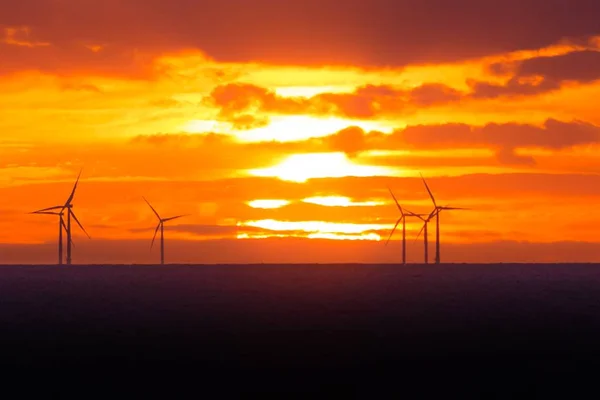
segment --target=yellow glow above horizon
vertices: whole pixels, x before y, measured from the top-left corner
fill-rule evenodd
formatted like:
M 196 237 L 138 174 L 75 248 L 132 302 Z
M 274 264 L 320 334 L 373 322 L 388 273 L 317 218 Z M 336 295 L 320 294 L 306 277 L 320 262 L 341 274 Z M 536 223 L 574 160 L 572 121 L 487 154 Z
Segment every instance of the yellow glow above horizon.
M 286 200 L 274 199 L 259 199 L 257 200 L 250 201 L 246 203 L 246 204 L 253 208 L 262 209 L 275 209 L 283 207 L 290 204 L 290 201 Z
M 282 221 L 270 219 L 263 219 L 265 220 L 247 221 L 240 222 L 238 226 L 246 226 L 264 229 L 274 231 L 299 231 L 322 234 L 323 233 L 360 234 L 367 231 L 393 229 L 393 224 L 366 224 L 340 223 L 320 221 Z
M 323 233 L 310 233 L 307 237 L 311 239 L 318 239 L 341 240 L 358 240 L 379 241 L 381 240 L 381 236 L 375 233 L 371 232 L 369 233 L 365 233 L 353 235 L 345 234 Z
M 374 121 L 358 121 L 332 117 L 324 118 L 309 116 L 274 116 L 270 118 L 270 122 L 267 126 L 241 131 L 232 132 L 240 141 L 247 142 L 272 141 L 283 142 L 291 142 L 327 136 L 339 131 L 352 125 L 357 126 L 366 131 L 377 130 L 386 133 L 391 133 L 393 129 L 392 125 Z
M 236 238 L 239 239 L 258 239 L 279 238 L 285 238 L 294 237 L 294 235 L 282 234 L 278 234 L 270 233 L 266 234 L 260 233 L 238 233 Z
M 231 133 L 231 124 L 224 122 L 208 119 L 194 119 L 186 123 L 180 128 L 183 132 L 195 134 L 203 134 L 208 132 L 217 133 L 223 133 L 227 134 Z
M 380 201 L 376 201 L 354 202 L 351 198 L 342 196 L 317 196 L 308 198 L 301 200 L 304 202 L 323 206 L 336 207 L 368 206 L 375 206 L 385 204 L 384 202 Z
M 275 233 L 240 233 L 237 235 L 237 239 L 258 239 L 281 238 L 300 238 L 317 239 L 340 240 L 351 240 L 355 241 L 359 240 L 366 241 L 381 241 L 381 236 L 372 232 L 371 233 L 349 234 L 325 233 L 296 234 L 292 233 L 281 234 Z
M 399 175 L 394 169 L 386 167 L 369 166 L 356 164 L 351 161 L 344 153 L 337 152 L 335 153 L 317 153 L 295 154 L 290 156 L 279 164 L 272 167 L 260 169 L 255 169 L 248 171 L 251 175 L 263 177 L 275 177 L 285 181 L 301 182 L 305 182 L 309 179 L 316 178 L 337 178 L 351 176 L 357 177 L 380 176 L 395 176 Z
M 354 91 L 355 87 L 351 85 L 341 85 L 335 86 L 321 85 L 319 86 L 291 86 L 275 87 L 274 92 L 278 95 L 284 97 L 313 97 L 313 96 L 325 93 L 350 93 Z
M 272 116 L 266 126 L 244 130 L 237 130 L 232 123 L 208 119 L 193 119 L 179 127 L 182 132 L 200 134 L 210 132 L 232 135 L 241 142 L 262 142 L 266 141 L 291 142 L 328 136 L 350 126 L 357 126 L 366 131 L 379 131 L 385 133 L 390 133 L 399 125 L 374 121 L 361 121 L 330 117 L 320 117 L 294 115 L 290 116 Z

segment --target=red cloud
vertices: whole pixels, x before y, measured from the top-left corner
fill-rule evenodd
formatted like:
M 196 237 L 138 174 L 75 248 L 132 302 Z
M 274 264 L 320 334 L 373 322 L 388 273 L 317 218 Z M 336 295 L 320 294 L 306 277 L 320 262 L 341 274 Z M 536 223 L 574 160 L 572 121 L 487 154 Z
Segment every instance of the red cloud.
M 274 91 L 244 83 L 231 83 L 218 86 L 203 100 L 206 104 L 219 108 L 219 114 L 221 118 L 230 122 L 237 116 L 251 112 L 259 112 L 279 114 L 296 114 L 335 115 L 351 118 L 362 119 L 394 114 L 415 112 L 419 107 L 439 105 L 460 99 L 461 93 L 456 90 L 441 84 L 427 84 L 411 89 L 405 90 L 384 85 L 380 86 L 370 85 L 359 87 L 352 93 L 324 93 L 309 97 L 285 97 L 277 95 Z
M 21 26 L 19 27 L 8 27 L 4 28 L 4 38 L 0 38 L 0 43 L 6 43 L 4 44 L 19 46 L 32 48 L 37 47 L 44 47 L 52 45 L 48 42 L 38 41 L 31 39 L 31 34 L 30 29 L 26 26 Z
M 563 122 L 549 118 L 542 127 L 524 124 L 511 123 L 501 124 L 492 123 L 479 127 L 461 124 L 417 125 L 394 131 L 391 135 L 375 132 L 366 133 L 359 127 L 348 128 L 330 136 L 321 139 L 328 148 L 353 154 L 361 151 L 372 150 L 416 149 L 491 148 L 496 150 L 499 161 L 509 164 L 531 164 L 535 161 L 529 157 L 520 157 L 513 153 L 516 148 L 542 148 L 554 150 L 559 150 L 579 145 L 594 144 L 600 143 L 600 127 L 587 123 L 577 121 L 571 122 Z
M 496 4 L 474 0 L 460 0 L 449 3 L 441 0 L 399 1 L 377 0 L 348 0 L 341 5 L 338 0 L 277 1 L 273 0 L 227 0 L 198 3 L 192 0 L 175 0 L 168 3 L 158 0 L 103 1 L 100 5 L 82 0 L 22 0 L 5 3 L 2 10 L 2 23 L 12 26 L 28 26 L 59 48 L 75 52 L 75 47 L 99 43 L 118 50 L 111 55 L 115 61 L 120 53 L 131 55 L 133 48 L 144 54 L 193 48 L 201 49 L 219 61 L 260 61 L 276 64 L 333 64 L 371 66 L 398 66 L 410 64 L 461 60 L 521 49 L 541 48 L 567 37 L 583 37 L 599 33 L 597 18 L 600 6 L 596 0 L 580 0 L 567 2 L 563 0 L 506 0 L 500 8 Z M 36 58 L 16 62 L 21 66 L 45 69 L 59 63 L 68 69 L 69 63 L 53 59 L 57 54 Z
M 600 51 L 579 51 L 558 56 L 538 57 L 515 63 L 502 63 L 490 65 L 490 71 L 502 75 L 512 72 L 512 76 L 505 85 L 473 81 L 468 82 L 472 89 L 471 97 L 478 98 L 491 98 L 503 96 L 528 96 L 560 89 L 565 82 L 576 82 L 582 84 L 600 80 Z

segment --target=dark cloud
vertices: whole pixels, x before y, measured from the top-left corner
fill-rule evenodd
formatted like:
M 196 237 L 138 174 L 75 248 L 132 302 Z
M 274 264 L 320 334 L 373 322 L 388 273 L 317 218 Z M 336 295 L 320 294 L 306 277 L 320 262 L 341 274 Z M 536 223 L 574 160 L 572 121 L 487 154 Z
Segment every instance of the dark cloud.
M 446 176 L 430 176 L 424 173 L 429 185 L 435 192 L 436 198 L 463 202 L 480 199 L 506 199 L 527 198 L 532 199 L 573 197 L 579 199 L 587 198 L 592 199 L 600 198 L 600 175 L 594 174 L 509 173 L 495 174 L 472 174 L 466 173 L 461 176 L 452 177 Z M 324 195 L 338 195 L 342 194 L 360 200 L 365 200 L 369 198 L 390 198 L 387 187 L 391 187 L 398 198 L 403 201 L 419 201 L 427 198 L 427 194 L 419 177 L 348 177 L 341 179 L 328 178 L 311 180 L 308 189 L 312 192 Z M 289 192 L 294 196 L 303 187 L 288 183 Z M 256 183 L 256 188 L 261 185 Z
M 3 5 L 0 23 L 6 26 L 31 26 L 31 40 L 51 43 L 60 56 L 28 57 L 24 54 L 10 56 L 27 58 L 12 63 L 13 67 L 27 65 L 33 67 L 66 67 L 75 60 L 93 68 L 94 55 L 97 67 L 129 68 L 140 53 L 191 48 L 200 48 L 220 61 L 264 61 L 272 63 L 313 64 L 341 64 L 375 66 L 458 60 L 520 49 L 537 48 L 556 42 L 565 37 L 581 37 L 599 33 L 597 18 L 600 9 L 597 0 L 509 0 L 500 4 L 475 0 L 448 1 L 444 0 L 411 1 L 407 0 L 348 0 L 342 4 L 337 0 L 280 1 L 276 0 L 215 0 L 199 2 L 195 0 L 133 0 L 126 2 L 111 0 L 96 2 L 76 0 L 20 0 Z M 106 45 L 105 56 L 113 60 L 121 60 L 120 64 L 103 63 L 101 51 L 94 54 L 82 45 Z M 83 47 L 78 56 L 68 57 L 77 46 Z M 143 69 L 143 62 L 134 66 Z
M 468 82 L 472 89 L 471 97 L 478 98 L 493 98 L 501 96 L 526 96 L 539 94 L 559 89 L 565 82 L 576 82 L 582 84 L 590 83 L 600 79 L 600 51 L 578 51 L 558 56 L 538 57 L 524 60 L 520 62 L 510 63 L 497 63 L 490 66 L 491 71 L 500 75 L 510 74 L 513 76 L 503 85 L 473 81 Z
M 206 105 L 219 108 L 219 119 L 235 124 L 240 117 L 247 117 L 249 112 L 257 112 L 294 115 L 298 114 L 333 115 L 357 119 L 365 119 L 383 116 L 411 113 L 422 107 L 440 105 L 459 100 L 464 94 L 450 87 L 440 84 L 426 84 L 407 90 L 385 85 L 367 85 L 359 87 L 350 93 L 323 93 L 310 97 L 286 97 L 277 95 L 274 91 L 254 85 L 245 83 L 231 83 L 217 86 L 203 101 Z
M 524 81 L 517 77 L 512 78 L 504 85 L 485 82 L 480 82 L 472 80 L 467 81 L 472 91 L 470 97 L 477 99 L 484 99 L 495 98 L 503 96 L 517 97 L 522 96 L 531 96 L 559 89 L 561 87 L 560 82 L 544 79 L 538 82 Z
M 506 148 L 502 148 L 496 152 L 496 156 L 498 160 L 501 164 L 510 165 L 535 165 L 536 163 L 535 159 L 531 156 L 527 156 L 516 154 L 515 149 Z
M 310 97 L 283 97 L 268 89 L 245 83 L 231 83 L 217 86 L 204 100 L 206 104 L 219 109 L 221 119 L 235 123 L 235 119 L 240 113 L 253 112 L 260 112 L 286 114 L 301 114 L 334 115 L 350 118 L 363 119 L 413 113 L 425 107 L 431 107 L 475 99 L 485 98 L 532 96 L 560 89 L 566 82 L 589 83 L 600 79 L 600 51 L 577 51 L 562 55 L 532 58 L 517 62 L 492 64 L 489 68 L 492 73 L 511 77 L 503 84 L 466 79 L 471 92 L 462 92 L 441 83 L 426 83 L 411 89 L 406 89 L 384 85 L 367 85 L 358 87 L 351 93 L 323 93 Z
M 119 179 L 157 181 L 166 180 L 191 181 L 220 179 L 226 176 L 234 176 L 245 170 L 273 167 L 292 154 L 342 152 L 357 159 L 357 163 L 428 169 L 514 165 L 531 166 L 534 160 L 526 155 L 527 149 L 540 148 L 554 153 L 577 146 L 600 145 L 600 127 L 588 123 L 576 121 L 566 122 L 550 119 L 541 126 L 513 123 L 473 126 L 462 124 L 414 125 L 386 134 L 376 131 L 366 132 L 359 127 L 351 126 L 328 136 L 292 142 L 240 142 L 230 135 L 211 133 L 200 134 L 172 133 L 138 136 L 125 143 L 89 146 L 67 145 L 58 147 L 47 144 L 27 145 L 24 151 L 14 151 L 13 146 L 0 151 L 5 176 L 10 176 L 11 184 L 35 182 L 41 178 L 71 181 L 77 174 L 80 165 L 85 165 L 94 176 L 106 179 Z M 582 160 L 574 159 L 562 152 L 549 166 L 551 171 L 592 172 L 599 164 L 592 158 Z M 388 158 L 361 160 L 367 150 L 410 150 L 408 155 L 398 158 L 400 164 Z M 454 149 L 484 149 L 496 153 L 496 159 L 475 154 L 452 158 L 444 156 Z M 524 148 L 525 156 L 516 153 Z M 423 155 L 418 152 L 430 152 Z
M 248 130 L 268 126 L 270 122 L 269 118 L 265 116 L 260 116 L 249 114 L 242 114 L 240 115 L 232 116 L 229 121 L 234 129 L 241 130 Z
M 464 95 L 460 92 L 443 84 L 424 84 L 410 91 L 410 103 L 421 106 L 430 106 L 452 102 L 458 101 Z
M 351 126 L 340 131 L 333 135 L 323 138 L 322 140 L 332 151 L 341 151 L 346 153 L 349 155 L 355 155 L 359 152 L 364 151 L 364 149 L 368 147 L 366 133 L 360 128 L 355 126 Z
M 519 148 L 538 148 L 557 151 L 583 145 L 600 144 L 600 127 L 581 121 L 566 122 L 548 118 L 542 126 L 514 123 L 490 123 L 483 126 L 472 126 L 465 124 L 412 125 L 389 134 L 375 131 L 367 132 L 356 126 L 351 126 L 328 136 L 295 142 L 272 142 L 242 143 L 236 142 L 229 136 L 216 134 L 196 135 L 173 135 L 169 134 L 142 136 L 135 138 L 132 142 L 174 146 L 183 146 L 199 154 L 205 151 L 207 155 L 222 152 L 230 154 L 223 161 L 229 160 L 231 154 L 249 154 L 256 153 L 259 158 L 268 155 L 287 155 L 299 152 L 323 152 L 340 151 L 352 156 L 368 150 L 396 150 L 400 149 L 429 150 L 468 149 L 476 148 L 496 150 L 499 161 L 509 164 L 533 164 L 534 160 L 529 157 L 518 156 L 513 152 Z M 219 163 L 218 156 L 213 163 Z
M 498 158 L 501 162 L 509 164 L 533 164 L 534 160 L 529 157 L 517 156 L 513 151 L 518 148 L 540 148 L 554 150 L 560 150 L 579 145 L 596 144 L 600 143 L 600 127 L 579 121 L 569 122 L 564 122 L 549 118 L 541 127 L 525 124 L 510 123 L 502 124 L 491 123 L 481 127 L 462 124 L 419 125 L 411 126 L 396 131 L 389 135 L 378 132 L 365 132 L 359 127 L 347 128 L 335 134 L 321 139 L 326 146 L 333 150 L 344 151 L 352 155 L 360 151 L 373 150 L 414 149 L 420 150 L 427 149 L 439 149 L 490 148 L 496 150 Z
M 242 83 L 231 83 L 217 86 L 210 94 L 203 99 L 203 103 L 208 106 L 219 108 L 218 120 L 229 122 L 238 129 L 250 129 L 268 125 L 269 121 L 268 117 L 264 116 L 259 117 L 255 114 L 258 112 L 271 112 L 287 114 L 307 113 L 310 105 L 307 99 L 303 98 L 291 98 L 279 96 L 273 91 L 265 88 L 250 84 Z
M 570 122 L 564 122 L 553 119 L 548 119 L 541 128 L 531 125 L 511 123 L 513 124 L 487 124 L 482 129 L 476 128 L 474 130 L 475 137 L 480 132 L 484 142 L 493 145 L 512 148 L 517 147 L 537 147 L 555 150 L 563 149 L 578 145 L 582 145 L 600 142 L 600 127 L 587 123 L 578 121 Z
M 574 81 L 582 83 L 591 82 L 600 79 L 600 51 L 581 51 L 553 57 L 541 57 L 524 60 L 517 68 L 517 76 L 524 77 L 542 76 L 547 80 L 560 82 L 569 81 Z

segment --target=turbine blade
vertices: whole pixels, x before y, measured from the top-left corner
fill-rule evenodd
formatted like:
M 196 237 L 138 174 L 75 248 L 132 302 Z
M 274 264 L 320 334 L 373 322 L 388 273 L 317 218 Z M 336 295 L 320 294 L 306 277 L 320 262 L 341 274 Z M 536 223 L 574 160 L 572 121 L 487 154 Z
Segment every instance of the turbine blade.
M 404 216 L 404 212 L 398 201 L 390 188 L 388 186 L 388 189 L 394 200 L 402 216 Z
M 159 220 L 161 220 L 161 218 L 159 214 L 157 212 L 152 206 L 149 202 L 144 196 L 143 198 L 152 210 Z
M 428 221 L 430 220 L 438 214 L 440 210 L 437 208 L 436 208 L 428 215 L 427 220 Z
M 392 236 L 400 222 L 401 222 L 402 218 L 402 217 L 399 219 L 398 219 L 389 236 L 385 244 L 387 246 Z
M 180 215 L 168 218 L 162 220 L 163 223 L 169 221 L 183 217 L 188 216 L 190 215 L 188 214 L 184 215 Z
M 52 215 L 61 215 L 61 213 L 48 211 L 41 211 L 37 212 L 33 212 L 29 214 L 35 214 Z
M 422 179 L 424 183 L 428 193 L 434 205 L 437 209 L 437 205 L 434 197 L 429 187 L 422 174 L 420 174 Z
M 466 208 L 452 207 L 444 207 L 440 209 L 447 210 L 470 210 L 470 208 Z
M 69 211 L 71 215 L 75 221 L 81 229 L 86 235 L 89 239 L 91 239 L 90 235 L 89 235 L 80 222 L 77 218 L 73 211 L 70 208 Z
M 405 215 L 412 216 L 416 216 L 418 215 L 413 212 L 406 209 L 404 209 L 404 211 Z
M 82 169 L 81 169 L 77 177 L 76 181 L 74 185 L 71 193 L 66 203 L 65 202 L 65 207 L 71 204 L 72 200 L 73 200 L 78 183 L 82 172 Z
M 151 244 L 151 250 L 153 246 L 153 244 L 155 241 L 156 236 L 160 227 L 162 223 L 162 220 L 157 226 L 154 232 L 154 233 Z
M 60 215 L 60 222 L 63 230 L 64 229 L 66 233 L 68 230 L 66 225 L 64 221 L 64 219 L 61 214 L 56 214 L 59 215 Z M 70 241 L 72 246 L 75 247 L 74 240 L 73 242 L 72 236 Z
M 423 232 L 427 223 L 428 222 L 425 222 L 422 227 L 417 236 L 415 239 L 416 242 L 418 240 L 420 236 Z
M 53 206 L 55 207 L 51 207 L 42 209 L 32 212 L 31 213 L 31 214 L 38 213 L 55 210 L 60 209 L 62 210 L 65 207 L 63 206 Z
M 68 230 L 63 218 L 61 216 L 60 220 L 62 227 L 65 231 L 69 231 Z
M 424 221 L 422 214 L 417 214 L 405 209 L 405 216 L 409 216 L 416 217 Z

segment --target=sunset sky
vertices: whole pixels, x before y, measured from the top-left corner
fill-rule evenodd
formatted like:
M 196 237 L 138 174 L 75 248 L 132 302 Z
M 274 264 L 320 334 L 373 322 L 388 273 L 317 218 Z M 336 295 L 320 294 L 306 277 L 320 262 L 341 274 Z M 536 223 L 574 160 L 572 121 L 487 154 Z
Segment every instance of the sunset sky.
M 3 4 L 0 16 L 0 263 L 50 263 L 56 260 L 57 219 L 28 212 L 65 203 L 78 172 L 83 169 L 73 208 L 93 240 L 74 228 L 73 263 L 159 262 L 158 248 L 149 250 L 156 219 L 141 197 L 146 197 L 163 217 L 186 213 L 191 216 L 165 224 L 166 262 L 400 262 L 400 231 L 388 246 L 383 245 L 399 215 L 387 188 L 391 188 L 402 205 L 413 212 L 428 213 L 433 208 L 419 175 L 424 175 L 439 203 L 473 210 L 441 213 L 442 262 L 600 261 L 600 5 L 597 0 L 505 0 L 501 3 L 476 0 L 317 0 L 171 0 L 20 0 Z M 410 218 L 408 225 L 408 261 L 423 260 L 423 240 L 414 241 L 422 223 Z M 430 224 L 430 258 L 432 262 L 436 227 Z

